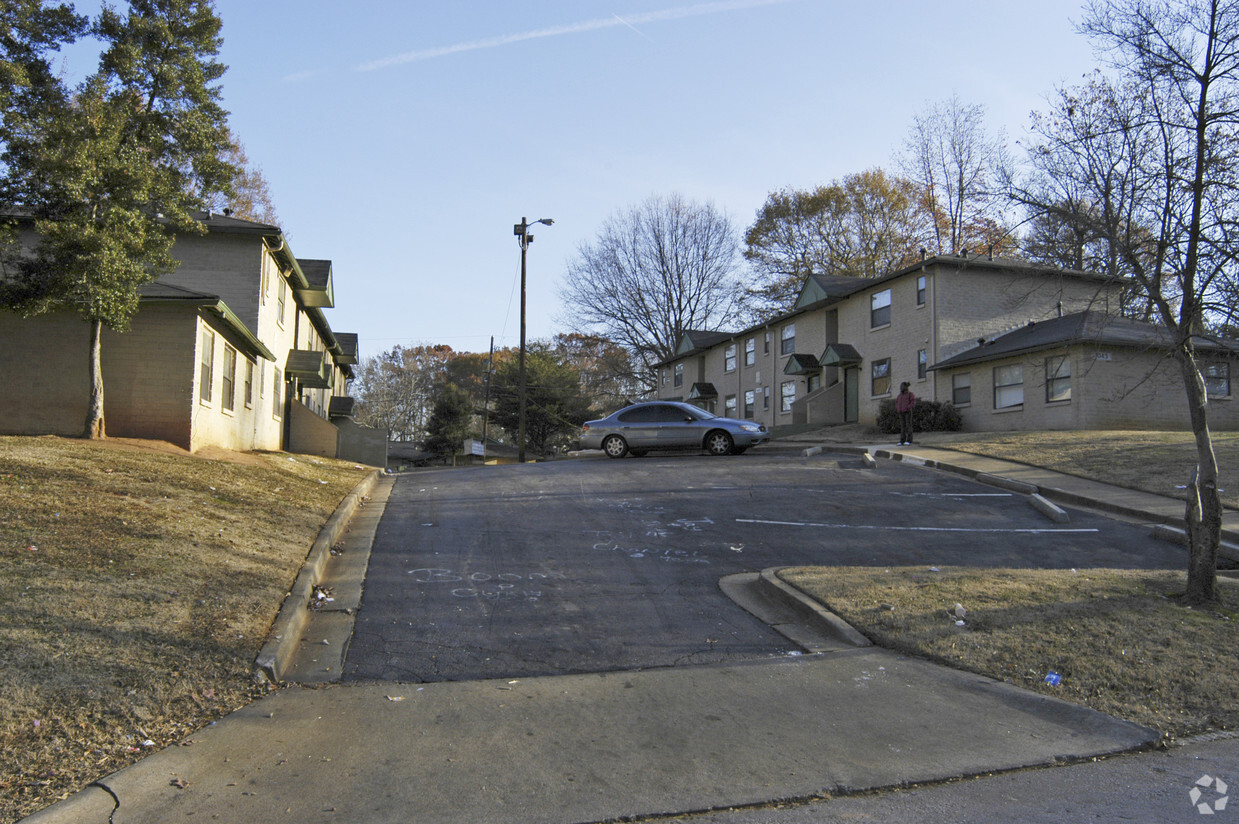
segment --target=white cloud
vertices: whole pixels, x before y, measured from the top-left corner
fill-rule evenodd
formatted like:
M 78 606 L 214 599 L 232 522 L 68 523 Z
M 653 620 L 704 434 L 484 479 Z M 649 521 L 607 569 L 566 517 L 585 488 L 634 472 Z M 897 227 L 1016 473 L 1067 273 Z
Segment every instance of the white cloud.
M 793 0 L 718 0 L 623 17 L 617 16 L 499 36 L 434 48 L 412 51 L 379 59 L 358 66 L 357 71 L 372 71 L 412 62 L 428 60 L 462 52 L 493 48 L 529 40 L 583 33 L 619 26 L 634 28 L 637 24 L 652 23 L 709 15 L 730 11 L 785 3 Z

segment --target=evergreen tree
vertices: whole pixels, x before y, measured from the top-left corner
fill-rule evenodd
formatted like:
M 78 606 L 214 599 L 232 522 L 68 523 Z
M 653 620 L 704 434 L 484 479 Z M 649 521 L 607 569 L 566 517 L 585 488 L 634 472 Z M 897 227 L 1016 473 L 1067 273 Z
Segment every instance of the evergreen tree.
M 461 451 L 463 442 L 472 432 L 473 409 L 468 393 L 454 384 L 449 383 L 439 386 L 427 426 L 428 435 L 425 446 L 426 450 L 439 456 L 449 457 Z
M 3 302 L 28 315 L 60 308 L 75 311 L 90 325 L 90 395 L 84 436 L 106 436 L 100 361 L 102 327 L 125 332 L 138 306 L 141 286 L 176 268 L 171 252 L 176 234 L 206 231 L 193 214 L 206 194 L 229 189 L 237 170 L 224 159 L 230 147 L 218 82 L 226 68 L 215 60 L 220 44 L 220 23 L 209 0 L 131 0 L 126 17 L 106 6 L 90 30 L 104 45 L 97 72 L 70 93 L 46 76 L 39 82 L 52 85 L 39 94 L 13 94 L 11 100 L 19 109 L 6 118 L 2 190 L 8 205 L 23 208 L 33 219 L 39 245 L 16 261 Z M 27 35 L 28 50 L 9 50 L 25 68 L 25 77 L 38 77 L 55 40 Z M 61 32 L 68 31 L 68 21 L 59 17 Z M 39 18 L 31 14 L 21 19 L 31 24 Z

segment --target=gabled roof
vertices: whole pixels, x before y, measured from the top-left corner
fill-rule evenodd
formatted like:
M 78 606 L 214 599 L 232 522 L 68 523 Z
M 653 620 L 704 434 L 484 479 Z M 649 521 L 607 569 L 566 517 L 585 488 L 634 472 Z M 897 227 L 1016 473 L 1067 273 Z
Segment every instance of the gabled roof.
M 784 374 L 789 375 L 794 375 L 811 374 L 817 372 L 822 366 L 814 355 L 796 353 L 790 356 L 787 363 L 784 368 Z
M 935 370 L 946 369 L 1080 343 L 1086 343 L 1144 349 L 1168 349 L 1173 342 L 1169 332 L 1165 327 L 1121 317 L 1110 316 L 1100 312 L 1086 311 L 1044 321 L 1033 322 L 992 339 L 981 342 L 975 347 L 955 355 L 930 367 Z M 1216 341 L 1197 337 L 1197 347 L 1203 350 L 1239 353 L 1239 341 Z
M 734 336 L 730 333 L 693 330 L 686 330 L 683 334 L 677 347 L 674 357 L 678 358 L 699 351 L 704 351 Z
M 837 301 L 874 284 L 875 279 L 850 276 L 836 276 L 809 274 L 794 305 L 795 310 L 806 310 L 827 303 Z
M 332 264 L 331 260 L 307 259 L 297 260 L 309 288 L 296 290 L 298 299 L 306 306 L 312 306 L 320 308 L 334 308 L 334 295 L 332 275 Z
M 144 303 L 183 303 L 197 306 L 200 311 L 213 315 L 221 321 L 225 327 L 247 353 L 272 361 L 276 360 L 275 356 L 249 329 L 245 324 L 227 305 L 220 296 L 188 289 L 158 281 L 139 286 L 140 299 Z

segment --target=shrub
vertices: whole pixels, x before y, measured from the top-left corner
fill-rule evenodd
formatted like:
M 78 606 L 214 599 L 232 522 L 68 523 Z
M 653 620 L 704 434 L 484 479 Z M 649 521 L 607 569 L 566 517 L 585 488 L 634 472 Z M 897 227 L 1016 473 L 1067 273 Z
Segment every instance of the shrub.
M 913 409 L 913 428 L 915 432 L 940 431 L 959 431 L 962 426 L 962 416 L 958 409 L 948 401 L 942 403 L 918 399 Z M 893 399 L 888 399 L 880 402 L 876 426 L 884 433 L 892 434 L 900 432 L 899 416 L 895 411 Z

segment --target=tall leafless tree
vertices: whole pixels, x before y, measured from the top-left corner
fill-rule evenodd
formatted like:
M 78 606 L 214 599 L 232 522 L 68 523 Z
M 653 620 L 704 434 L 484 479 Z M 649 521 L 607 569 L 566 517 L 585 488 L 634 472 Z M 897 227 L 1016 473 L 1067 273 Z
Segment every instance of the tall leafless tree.
M 935 216 L 934 243 L 938 254 L 953 254 L 963 250 L 979 251 L 982 247 L 995 246 L 1011 241 L 1002 210 L 1002 200 L 998 197 L 997 174 L 1004 161 L 1005 152 L 1001 138 L 991 136 L 985 129 L 985 107 L 978 104 L 966 105 L 954 95 L 948 100 L 930 105 L 915 117 L 899 163 L 905 174 L 921 186 L 926 208 Z
M 735 276 L 738 259 L 738 234 L 730 219 L 711 204 L 691 202 L 678 195 L 651 198 L 606 220 L 593 243 L 583 243 L 568 265 L 561 296 L 568 311 L 566 318 L 575 331 L 595 331 L 627 348 L 642 365 L 648 385 L 653 387 L 653 365 L 671 356 L 685 330 L 715 328 L 732 320 L 742 292 Z
M 1198 350 L 1208 324 L 1229 316 L 1226 297 L 1233 291 L 1239 239 L 1239 85 L 1239 0 L 1096 0 L 1088 5 L 1081 31 L 1092 40 L 1115 72 L 1114 80 L 1099 76 L 1081 89 L 1061 91 L 1049 116 L 1036 123 L 1029 159 L 1035 173 L 1013 193 L 1033 209 L 1083 223 L 1088 231 L 1112 244 L 1170 336 L 1183 379 L 1199 464 L 1188 488 L 1186 516 L 1189 547 L 1187 601 L 1197 603 L 1213 600 L 1221 524 L 1217 464 L 1208 423 L 1208 393 Z

